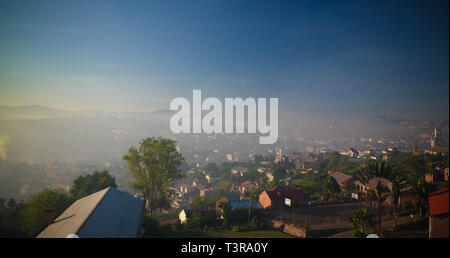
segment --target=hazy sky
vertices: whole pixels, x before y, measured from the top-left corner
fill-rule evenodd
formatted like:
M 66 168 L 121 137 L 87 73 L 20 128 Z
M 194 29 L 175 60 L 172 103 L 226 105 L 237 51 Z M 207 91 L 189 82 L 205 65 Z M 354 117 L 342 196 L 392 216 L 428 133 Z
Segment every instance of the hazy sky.
M 390 115 L 412 118 L 448 119 L 449 99 L 449 12 L 448 0 L 436 1 L 247 1 L 217 1 L 213 0 L 197 1 L 0 1 L 0 105 L 29 105 L 34 104 L 72 110 L 83 109 L 99 109 L 107 111 L 138 111 L 149 112 L 156 109 L 168 109 L 170 100 L 175 97 L 191 97 L 193 89 L 202 89 L 203 97 L 280 97 L 280 109 L 294 113 L 305 113 L 324 117 Z

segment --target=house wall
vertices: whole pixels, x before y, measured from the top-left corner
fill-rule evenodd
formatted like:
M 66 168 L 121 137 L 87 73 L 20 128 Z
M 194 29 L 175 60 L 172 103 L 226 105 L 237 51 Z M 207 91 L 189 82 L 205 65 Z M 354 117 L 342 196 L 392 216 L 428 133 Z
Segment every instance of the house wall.
M 289 223 L 286 223 L 280 220 L 276 219 L 272 219 L 271 222 L 272 226 L 276 229 L 280 229 L 284 232 L 290 235 L 301 238 L 306 238 L 306 229 L 300 226 Z
M 220 198 L 216 201 L 216 211 L 219 212 L 221 211 L 221 208 L 219 207 L 221 203 L 230 201 L 225 197 L 222 197 Z
M 181 224 L 185 223 L 187 219 L 186 216 L 186 214 L 184 210 L 182 210 L 179 215 L 179 219 Z
M 268 195 L 266 191 L 262 192 L 259 196 L 259 201 L 263 208 L 265 209 L 271 207 L 271 200 Z

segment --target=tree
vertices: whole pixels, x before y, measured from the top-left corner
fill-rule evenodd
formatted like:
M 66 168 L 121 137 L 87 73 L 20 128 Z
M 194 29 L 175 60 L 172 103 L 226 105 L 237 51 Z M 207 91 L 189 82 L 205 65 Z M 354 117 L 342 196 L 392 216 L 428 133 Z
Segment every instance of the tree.
M 352 215 L 348 218 L 349 223 L 351 223 L 353 227 L 357 228 L 364 236 L 366 231 L 369 227 L 373 227 L 375 223 L 375 219 L 373 214 L 370 210 L 363 208 L 359 209 L 357 209 L 352 211 Z
M 330 195 L 337 193 L 340 191 L 340 187 L 336 180 L 333 177 L 329 176 L 328 176 L 324 179 L 322 179 L 322 193 L 325 200 L 328 204 L 328 202 Z
M 398 219 L 400 215 L 400 204 L 401 184 L 404 182 L 405 178 L 399 167 L 393 167 L 392 173 L 389 176 L 390 180 L 392 183 L 392 187 L 390 196 L 392 205 L 393 207 L 393 213 L 394 225 L 393 223 L 394 228 L 396 228 L 398 224 Z
M 219 208 L 221 209 L 221 213 L 223 218 L 222 225 L 225 228 L 227 228 L 231 226 L 232 213 L 231 215 L 232 209 L 231 204 L 228 202 L 223 202 L 219 204 Z
M 109 175 L 108 171 L 105 170 L 101 172 L 95 170 L 92 175 L 78 176 L 73 182 L 72 187 L 70 191 L 71 194 L 74 199 L 79 199 L 108 187 L 116 188 L 117 186 L 115 180 L 115 178 Z
M 377 234 L 381 237 L 382 229 L 381 223 L 383 208 L 383 204 L 390 194 L 390 190 L 380 179 L 377 184 L 373 189 L 369 189 L 365 195 L 366 200 L 370 209 L 372 207 L 371 203 L 374 202 L 377 215 Z M 375 161 L 369 163 L 364 167 L 356 172 L 356 177 L 364 184 L 368 185 L 370 181 L 375 178 L 380 178 L 389 179 L 394 172 L 391 166 L 387 163 L 383 161 L 381 162 Z
M 12 198 L 10 198 L 7 204 L 7 206 L 9 209 L 13 209 L 15 207 L 16 203 L 16 201 Z
M 183 160 L 182 155 L 176 150 L 175 141 L 159 137 L 157 138 L 144 138 L 139 144 L 139 150 L 132 146 L 123 158 L 127 162 L 126 166 L 134 180 L 130 182 L 130 187 L 135 188 L 146 201 L 148 212 L 152 215 L 163 208 L 170 208 L 170 200 L 174 197 L 174 193 L 167 188 L 173 181 L 182 177 L 180 166 Z
M 429 193 L 433 191 L 433 186 L 432 184 L 425 181 L 426 180 L 419 179 L 416 183 L 412 185 L 413 191 L 415 193 L 419 196 L 419 200 L 417 204 L 417 206 L 419 209 L 419 213 L 421 217 L 425 217 L 426 213 L 427 212 L 429 203 L 428 202 L 428 197 Z
M 56 190 L 44 189 L 44 190 L 33 196 L 28 202 L 25 208 L 21 211 L 19 215 L 21 223 L 22 229 L 26 233 L 28 237 L 33 237 L 46 226 L 45 211 L 47 209 L 53 209 L 56 215 L 62 212 L 72 202 L 72 198 L 66 193 L 60 190 Z
M 209 174 L 214 177 L 215 175 L 216 177 L 219 173 L 219 168 L 216 163 L 208 163 L 204 168 L 205 172 L 208 174 Z

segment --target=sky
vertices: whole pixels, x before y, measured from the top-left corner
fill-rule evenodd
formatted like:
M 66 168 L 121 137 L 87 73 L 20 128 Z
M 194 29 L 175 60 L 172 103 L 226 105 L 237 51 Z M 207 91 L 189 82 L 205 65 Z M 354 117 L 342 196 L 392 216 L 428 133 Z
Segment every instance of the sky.
M 192 98 L 192 89 L 201 89 L 204 98 L 249 97 L 279 98 L 280 111 L 293 115 L 304 114 L 323 118 L 338 117 L 369 117 L 377 115 L 389 115 L 412 119 L 449 119 L 449 4 L 447 0 L 420 1 L 251 1 L 244 0 L 167 1 L 44 1 L 0 0 L 0 106 L 40 105 L 69 110 L 94 109 L 121 112 L 148 112 L 168 108 L 171 100 L 176 97 Z

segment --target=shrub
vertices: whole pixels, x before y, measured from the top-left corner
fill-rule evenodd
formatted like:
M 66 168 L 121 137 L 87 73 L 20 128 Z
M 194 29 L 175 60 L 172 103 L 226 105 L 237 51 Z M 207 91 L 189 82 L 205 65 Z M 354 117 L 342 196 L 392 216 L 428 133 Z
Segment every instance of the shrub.
M 232 232 L 239 232 L 243 229 L 239 226 L 236 225 L 232 227 Z
M 151 234 L 159 231 L 159 224 L 158 220 L 147 215 L 145 215 L 143 221 L 143 227 L 145 231 L 145 235 L 151 235 Z
M 365 236 L 362 232 L 357 229 L 354 229 L 352 233 L 352 236 L 356 238 L 364 238 Z

